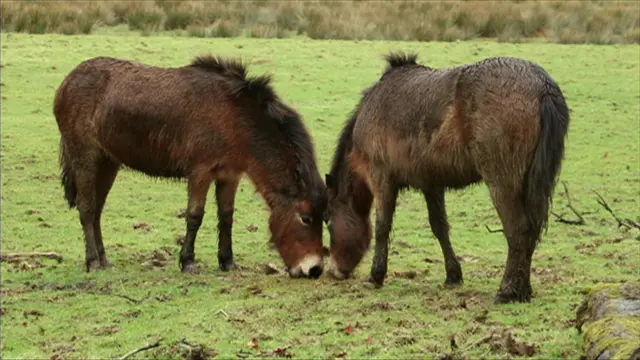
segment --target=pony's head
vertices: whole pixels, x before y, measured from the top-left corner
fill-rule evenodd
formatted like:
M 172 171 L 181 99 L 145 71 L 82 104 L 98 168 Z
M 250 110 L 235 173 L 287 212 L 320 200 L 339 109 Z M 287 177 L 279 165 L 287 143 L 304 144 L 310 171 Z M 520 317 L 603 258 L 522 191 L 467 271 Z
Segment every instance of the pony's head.
M 325 179 L 328 190 L 328 206 L 325 215 L 325 220 L 330 236 L 330 257 L 328 267 L 329 274 L 338 279 L 349 278 L 366 253 L 370 245 L 372 236 L 372 228 L 370 218 L 370 213 L 372 201 L 372 196 L 362 179 L 354 179 L 351 184 L 338 184 L 332 176 L 327 174 Z M 338 191 L 340 186 L 347 186 L 349 191 Z
M 323 219 L 322 215 L 326 210 L 326 194 L 313 200 L 307 199 L 300 200 L 285 198 L 277 202 L 272 206 L 269 226 L 271 233 L 271 241 L 279 253 L 287 268 L 289 274 L 293 277 L 299 277 L 318 278 L 323 273 L 324 263 L 324 250 L 322 241 Z

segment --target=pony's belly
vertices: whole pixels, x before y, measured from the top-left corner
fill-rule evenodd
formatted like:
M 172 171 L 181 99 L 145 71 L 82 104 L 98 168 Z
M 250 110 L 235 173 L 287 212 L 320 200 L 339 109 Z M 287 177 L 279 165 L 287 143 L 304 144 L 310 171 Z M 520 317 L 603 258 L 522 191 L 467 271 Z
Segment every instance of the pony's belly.
M 129 146 L 108 146 L 103 148 L 108 155 L 113 159 L 129 168 L 139 171 L 150 176 L 159 177 L 163 177 L 180 178 L 185 176 L 183 162 L 177 160 L 166 151 L 156 149 L 154 151 L 139 144 L 132 144 Z
M 407 139 L 403 141 L 395 142 L 392 147 L 385 148 L 385 166 L 393 173 L 396 178 L 406 186 L 423 189 L 431 187 L 458 188 L 466 186 L 482 180 L 477 171 L 469 154 L 462 152 L 438 151 L 425 141 Z

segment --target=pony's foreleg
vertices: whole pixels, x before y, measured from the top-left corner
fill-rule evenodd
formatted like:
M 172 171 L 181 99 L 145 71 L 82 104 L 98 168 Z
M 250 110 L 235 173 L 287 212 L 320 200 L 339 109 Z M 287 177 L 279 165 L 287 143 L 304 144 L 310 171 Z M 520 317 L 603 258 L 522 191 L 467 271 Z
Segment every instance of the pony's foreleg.
M 382 286 L 387 272 L 388 252 L 389 237 L 392 227 L 399 187 L 387 176 L 381 176 L 373 180 L 374 197 L 376 201 L 375 247 L 373 261 L 369 281 L 373 283 L 378 287 Z
M 431 189 L 422 191 L 427 203 L 429 221 L 432 232 L 439 242 L 444 256 L 446 275 L 445 285 L 458 285 L 463 283 L 463 279 L 461 267 L 457 259 L 453 248 L 450 242 L 450 237 L 449 232 L 450 230 L 445 207 L 445 193 L 444 189 Z
M 232 245 L 232 230 L 234 210 L 235 197 L 240 178 L 234 178 L 232 179 L 221 179 L 216 181 L 216 194 L 219 238 L 218 247 L 218 256 L 219 266 L 222 271 L 227 271 L 238 267 L 234 260 Z
M 213 179 L 209 171 L 198 172 L 188 178 L 188 203 L 186 215 L 186 233 L 185 240 L 181 249 L 179 262 L 182 273 L 191 273 L 196 271 L 195 254 L 194 249 L 196 236 L 203 219 L 207 194 Z

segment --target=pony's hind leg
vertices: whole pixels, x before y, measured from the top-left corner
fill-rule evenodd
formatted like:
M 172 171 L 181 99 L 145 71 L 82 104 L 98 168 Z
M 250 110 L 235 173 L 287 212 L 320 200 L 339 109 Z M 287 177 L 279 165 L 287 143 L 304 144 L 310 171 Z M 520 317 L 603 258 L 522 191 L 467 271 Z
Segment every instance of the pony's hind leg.
M 445 285 L 459 285 L 463 283 L 463 279 L 461 267 L 457 259 L 453 248 L 450 242 L 450 237 L 449 232 L 450 230 L 445 207 L 445 193 L 444 189 L 432 189 L 422 191 L 427 204 L 430 227 L 432 232 L 439 242 L 444 256 L 446 275 Z
M 99 162 L 96 181 L 96 210 L 94 222 L 94 228 L 96 245 L 99 258 L 100 266 L 104 268 L 111 267 L 111 263 L 107 259 L 104 247 L 101 229 L 101 215 L 109 192 L 115 179 L 120 165 L 105 157 Z
M 185 240 L 181 248 L 179 263 L 182 273 L 192 273 L 197 271 L 197 267 L 195 261 L 195 239 L 203 218 L 207 194 L 213 179 L 209 170 L 196 172 L 188 178 L 188 202 L 186 218 L 186 233 Z
M 504 187 L 489 186 L 491 196 L 502 222 L 504 234 L 508 242 L 508 255 L 504 275 L 498 292 L 495 298 L 495 303 L 530 302 L 532 295 L 532 289 L 530 277 L 532 257 L 539 237 L 540 229 L 532 229 L 528 221 L 520 191 Z
M 387 271 L 389 237 L 393 222 L 399 188 L 388 176 L 381 176 L 374 180 L 374 197 L 376 201 L 375 245 L 375 249 L 369 281 L 378 287 L 382 287 Z
M 219 238 L 218 247 L 218 256 L 219 266 L 222 271 L 227 271 L 238 267 L 234 260 L 232 245 L 232 232 L 234 209 L 235 197 L 239 182 L 239 177 L 230 179 L 220 179 L 216 181 L 216 194 Z
M 83 229 L 85 245 L 85 264 L 87 272 L 92 272 L 102 267 L 99 260 L 100 256 L 96 239 L 95 222 L 97 211 L 97 202 L 96 189 L 97 169 L 95 161 L 83 161 L 81 160 L 74 163 L 74 173 L 77 191 L 76 200 L 80 221 Z

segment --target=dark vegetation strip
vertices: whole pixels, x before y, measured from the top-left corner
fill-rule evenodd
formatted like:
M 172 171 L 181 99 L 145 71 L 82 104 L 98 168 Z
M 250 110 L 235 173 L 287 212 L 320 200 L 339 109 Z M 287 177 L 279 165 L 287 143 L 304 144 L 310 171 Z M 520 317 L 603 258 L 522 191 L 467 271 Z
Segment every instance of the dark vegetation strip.
M 9 32 L 80 34 L 89 34 L 97 28 L 123 25 L 147 35 L 168 31 L 177 35 L 201 37 L 230 37 L 281 38 L 304 35 L 314 39 L 452 41 L 479 38 L 493 38 L 503 42 L 519 42 L 537 39 L 559 43 L 594 43 L 599 44 L 640 43 L 640 1 L 589 0 L 585 1 L 444 1 L 440 2 L 395 0 L 377 1 L 266 1 L 250 0 L 240 1 L 222 0 L 212 1 L 196 0 L 174 1 L 161 0 L 149 1 L 81 1 L 59 0 L 55 1 L 2 1 L 2 30 Z

